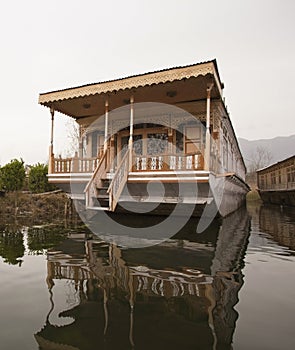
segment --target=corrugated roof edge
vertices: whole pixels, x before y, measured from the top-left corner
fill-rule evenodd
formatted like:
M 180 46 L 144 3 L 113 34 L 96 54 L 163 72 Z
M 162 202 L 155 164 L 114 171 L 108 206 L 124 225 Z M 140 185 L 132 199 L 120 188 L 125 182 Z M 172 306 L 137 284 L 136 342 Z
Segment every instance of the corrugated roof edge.
M 282 160 L 267 166 L 260 169 L 256 170 L 256 173 L 266 170 L 269 168 L 270 168 L 277 165 L 285 162 L 293 158 L 294 156 L 295 158 L 295 154 Z
M 192 64 L 190 64 L 182 66 L 177 66 L 159 70 L 151 71 L 145 73 L 132 75 L 123 77 L 116 79 L 107 80 L 94 83 L 85 84 L 57 90 L 49 91 L 42 93 L 39 94 L 40 96 L 45 95 L 49 93 L 55 93 L 73 89 L 81 88 L 93 85 L 108 83 L 112 82 L 121 81 L 125 79 L 133 78 L 147 75 L 157 73 L 159 73 L 176 69 L 179 69 L 191 67 L 204 64 L 213 63 L 219 80 L 220 85 L 223 86 L 223 84 L 221 81 L 218 68 L 216 59 L 211 59 L 213 60 L 204 61 Z

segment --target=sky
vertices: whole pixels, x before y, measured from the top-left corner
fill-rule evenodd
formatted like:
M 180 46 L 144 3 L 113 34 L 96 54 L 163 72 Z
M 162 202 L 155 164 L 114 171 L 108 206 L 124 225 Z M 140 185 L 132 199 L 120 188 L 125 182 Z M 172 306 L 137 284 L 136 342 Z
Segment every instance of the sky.
M 270 138 L 295 134 L 293 103 L 295 88 L 295 20 L 295 0 L 222 0 L 201 1 L 197 0 L 131 0 L 120 1 L 80 0 L 56 0 L 46 1 L 34 0 L 20 1 L 12 0 L 2 4 L 0 16 L 1 61 L 0 70 L 1 107 L 0 162 L 2 166 L 14 158 L 21 158 L 28 164 L 47 162 L 50 137 L 50 114 L 48 109 L 38 105 L 39 93 L 107 80 L 177 66 L 191 64 L 216 58 L 221 78 L 225 85 L 224 94 L 236 135 L 250 140 Z M 55 127 L 56 148 L 59 152 L 65 139 L 67 117 L 57 113 Z

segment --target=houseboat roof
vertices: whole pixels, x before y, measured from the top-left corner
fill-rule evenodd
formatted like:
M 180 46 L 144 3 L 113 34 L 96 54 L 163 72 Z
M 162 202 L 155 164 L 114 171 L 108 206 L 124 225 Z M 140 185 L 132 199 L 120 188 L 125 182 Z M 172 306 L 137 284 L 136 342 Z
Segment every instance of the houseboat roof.
M 293 155 L 289 157 L 277 162 L 262 168 L 257 170 L 256 172 L 258 173 L 266 171 L 266 172 L 269 171 L 273 170 L 273 168 L 280 167 L 286 165 L 287 167 L 287 164 L 289 161 L 294 159 L 295 161 L 295 155 Z
M 104 115 L 104 105 L 106 98 L 111 99 L 111 109 L 116 108 L 124 104 L 129 104 L 130 90 L 134 96 L 135 102 L 160 102 L 174 104 L 185 101 L 196 101 L 205 100 L 206 96 L 206 88 L 208 84 L 213 82 L 214 86 L 211 93 L 211 98 L 221 98 L 222 94 L 223 84 L 220 79 L 216 59 L 212 60 L 184 66 L 176 67 L 135 75 L 113 80 L 105 81 L 43 93 L 39 94 L 39 103 L 44 106 L 52 108 L 62 113 L 77 119 L 100 113 Z M 162 88 L 165 83 L 165 89 Z

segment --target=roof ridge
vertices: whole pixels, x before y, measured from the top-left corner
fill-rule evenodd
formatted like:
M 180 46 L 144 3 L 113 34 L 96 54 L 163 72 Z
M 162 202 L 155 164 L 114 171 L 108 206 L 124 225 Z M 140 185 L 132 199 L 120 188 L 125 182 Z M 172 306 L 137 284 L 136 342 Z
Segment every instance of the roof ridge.
M 40 96 L 45 95 L 49 93 L 54 93 L 61 92 L 66 90 L 77 89 L 89 86 L 95 85 L 99 85 L 101 84 L 114 82 L 136 77 L 143 76 L 151 74 L 159 73 L 176 69 L 180 69 L 187 68 L 204 64 L 213 63 L 216 70 L 218 76 L 220 80 L 216 59 L 211 59 L 213 60 L 209 60 L 195 63 L 181 66 L 176 66 L 152 71 L 126 76 L 119 78 L 107 80 L 100 81 L 98 82 L 79 85 L 67 88 L 60 89 L 48 92 L 41 93 L 39 94 Z

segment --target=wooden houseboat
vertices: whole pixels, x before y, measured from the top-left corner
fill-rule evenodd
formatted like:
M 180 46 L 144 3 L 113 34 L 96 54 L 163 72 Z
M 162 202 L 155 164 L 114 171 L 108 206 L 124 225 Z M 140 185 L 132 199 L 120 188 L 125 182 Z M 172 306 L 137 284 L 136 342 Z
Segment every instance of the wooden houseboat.
M 270 203 L 274 204 L 295 206 L 295 155 L 294 155 L 283 160 L 264 168 L 257 171 L 257 176 L 258 190 L 262 200 L 266 203 Z
M 191 65 L 167 69 L 116 80 L 108 81 L 40 94 L 38 103 L 50 109 L 52 123 L 49 159 L 49 182 L 55 184 L 70 194 L 72 198 L 84 201 L 87 209 L 113 211 L 127 210 L 135 213 L 139 207 L 142 212 L 151 212 L 155 214 L 168 215 L 178 204 L 183 212 L 191 209 L 192 215 L 200 216 L 206 208 L 214 208 L 222 217 L 235 210 L 242 204 L 249 189 L 245 182 L 246 169 L 222 94 L 223 86 L 218 71 L 216 60 Z M 54 121 L 55 111 L 74 118 L 80 129 L 79 149 L 72 158 L 55 157 L 53 148 Z

